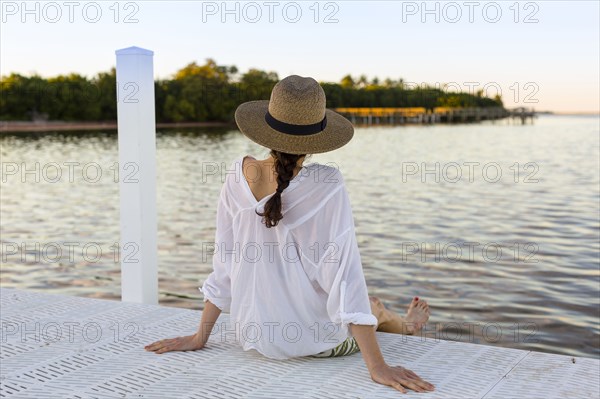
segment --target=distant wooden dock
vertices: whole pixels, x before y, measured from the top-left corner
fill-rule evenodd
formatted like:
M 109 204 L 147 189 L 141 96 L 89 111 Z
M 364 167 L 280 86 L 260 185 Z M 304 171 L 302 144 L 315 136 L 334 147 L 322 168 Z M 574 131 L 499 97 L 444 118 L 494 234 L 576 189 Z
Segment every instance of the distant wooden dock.
M 388 124 L 392 125 L 403 124 L 459 123 L 478 122 L 486 120 L 496 120 L 509 118 L 511 120 L 517 120 L 524 124 L 528 121 L 532 121 L 536 116 L 535 110 L 524 108 L 506 109 L 502 107 L 483 107 L 463 108 L 437 107 L 432 110 L 420 107 L 412 108 L 385 108 L 377 107 L 375 108 L 363 107 L 361 108 L 336 108 L 335 111 L 341 114 L 350 120 L 353 124 L 360 125 L 369 125 Z
M 217 322 L 218 332 L 212 335 L 206 348 L 200 351 L 157 354 L 145 351 L 143 346 L 159 339 L 192 334 L 197 330 L 201 316 L 201 311 L 135 303 L 50 294 L 0 287 L 2 338 L 0 357 L 0 398 L 71 399 L 96 398 L 379 398 L 549 398 L 600 398 L 599 372 L 600 363 L 597 359 L 549 354 L 529 351 L 377 332 L 377 337 L 387 363 L 408 367 L 437 386 L 436 391 L 429 393 L 410 392 L 405 396 L 391 388 L 376 384 L 370 378 L 360 353 L 346 357 L 329 359 L 297 358 L 283 361 L 266 358 L 254 351 L 244 352 L 233 340 L 228 315 L 222 314 Z

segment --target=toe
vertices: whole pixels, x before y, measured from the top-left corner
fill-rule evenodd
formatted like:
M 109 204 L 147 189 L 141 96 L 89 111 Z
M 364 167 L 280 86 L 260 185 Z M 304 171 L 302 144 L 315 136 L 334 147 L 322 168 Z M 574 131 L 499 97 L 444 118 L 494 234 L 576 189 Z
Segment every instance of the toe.
M 380 299 L 380 298 L 374 296 L 369 298 L 371 298 L 371 303 L 377 308 L 382 310 L 386 308 L 385 307 L 383 303 Z

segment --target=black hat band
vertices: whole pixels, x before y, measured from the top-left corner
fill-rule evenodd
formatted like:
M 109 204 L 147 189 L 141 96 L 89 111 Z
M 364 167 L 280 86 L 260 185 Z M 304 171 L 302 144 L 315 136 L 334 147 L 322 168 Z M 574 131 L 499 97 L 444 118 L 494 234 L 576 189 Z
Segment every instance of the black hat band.
M 292 135 L 309 135 L 313 134 L 318 133 L 324 130 L 327 124 L 327 120 L 326 116 L 319 122 L 314 124 L 304 125 L 300 125 L 290 124 L 280 121 L 276 119 L 267 111 L 265 115 L 265 120 L 268 125 L 275 130 L 284 133 Z

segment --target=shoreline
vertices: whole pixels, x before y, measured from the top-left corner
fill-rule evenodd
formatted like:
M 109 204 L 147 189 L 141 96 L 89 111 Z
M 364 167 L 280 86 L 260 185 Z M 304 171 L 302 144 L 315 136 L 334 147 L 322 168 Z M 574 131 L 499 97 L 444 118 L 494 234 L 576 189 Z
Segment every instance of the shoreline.
M 116 121 L 77 122 L 61 121 L 43 121 L 39 122 L 31 121 L 0 121 L 0 133 L 24 133 L 41 132 L 64 131 L 98 130 L 98 129 L 117 130 L 118 126 Z M 156 123 L 156 128 L 183 128 L 206 127 L 229 127 L 236 129 L 235 123 L 223 122 L 176 122 L 170 123 L 166 122 Z M 537 112 L 536 114 L 542 116 L 600 116 L 600 114 L 586 113 L 553 113 Z M 363 124 L 354 122 L 355 126 L 362 128 Z M 374 126 L 366 124 L 365 126 Z
M 44 122 L 22 121 L 0 121 L 0 133 L 17 132 L 38 132 L 61 131 L 90 130 L 106 129 L 111 130 L 117 130 L 117 121 L 95 122 L 72 122 L 54 121 Z M 156 128 L 174 128 L 197 127 L 230 127 L 235 125 L 225 122 L 183 122 L 179 123 L 156 123 Z

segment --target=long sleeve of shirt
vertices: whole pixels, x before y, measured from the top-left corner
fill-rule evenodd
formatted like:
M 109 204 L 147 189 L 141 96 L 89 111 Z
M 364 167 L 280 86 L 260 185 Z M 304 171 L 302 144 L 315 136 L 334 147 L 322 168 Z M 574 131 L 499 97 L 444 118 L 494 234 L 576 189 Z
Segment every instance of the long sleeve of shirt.
M 352 213 L 347 192 L 342 184 L 335 199 L 338 211 L 335 215 L 339 217 L 339 220 L 332 219 L 333 226 L 337 223 L 343 230 L 331 243 L 327 243 L 328 251 L 323 257 L 318 267 L 317 280 L 320 286 L 328 293 L 327 312 L 332 322 L 344 325 L 350 324 L 377 325 L 377 319 L 372 313 L 358 246 L 355 233 Z
M 232 217 L 228 208 L 227 193 L 227 186 L 225 183 L 221 190 L 217 209 L 215 243 L 215 251 L 213 257 L 213 270 L 203 284 L 199 289 L 204 295 L 203 302 L 208 300 L 224 312 L 229 314 L 231 303 L 231 279 L 232 259 L 235 254 L 233 250 L 234 244 L 232 225 Z

